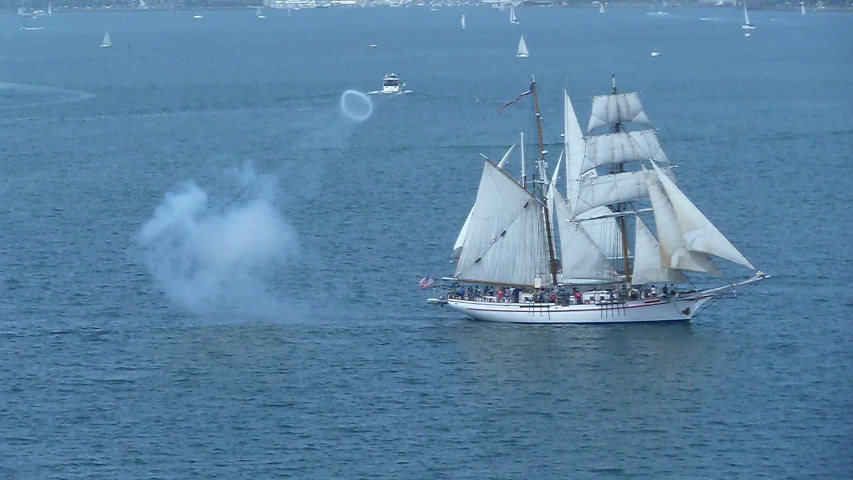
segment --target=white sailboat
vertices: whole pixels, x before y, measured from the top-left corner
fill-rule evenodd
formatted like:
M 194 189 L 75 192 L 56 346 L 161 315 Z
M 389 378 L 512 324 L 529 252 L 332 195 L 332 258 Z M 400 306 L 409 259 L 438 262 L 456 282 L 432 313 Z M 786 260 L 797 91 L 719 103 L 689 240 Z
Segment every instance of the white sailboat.
M 47 15 L 50 16 L 52 15 L 52 4 L 50 1 L 48 7 Z
M 466 27 L 465 15 L 463 14 L 461 18 L 461 23 L 462 29 L 465 29 Z
M 256 15 L 258 19 L 265 19 L 266 17 L 263 13 L 261 8 L 259 5 L 257 8 Z
M 518 46 L 517 57 L 524 58 L 528 57 L 530 55 L 529 54 L 523 35 L 522 35 L 519 42 Z
M 801 9 L 801 15 L 806 15 L 806 12 L 804 6 L 804 2 L 802 2 L 800 3 Z
M 511 6 L 510 14 L 510 18 L 511 24 L 516 24 L 516 25 L 520 23 L 517 19 L 515 14 L 514 7 L 515 6 Z
M 102 43 L 100 46 L 102 48 L 108 48 L 112 45 L 110 37 L 108 32 L 105 32 L 105 34 L 103 38 Z
M 756 28 L 755 25 L 751 24 L 749 20 L 748 13 L 745 1 L 744 4 L 744 18 L 745 16 L 744 24 L 741 29 L 748 30 L 752 30 Z
M 452 281 L 456 283 L 446 295 L 429 301 L 446 305 L 478 320 L 517 323 L 608 323 L 688 321 L 712 301 L 736 289 L 743 290 L 768 277 L 758 270 L 747 280 L 706 289 L 693 288 L 686 272 L 721 275 L 711 256 L 725 259 L 754 271 L 752 264 L 739 252 L 677 186 L 669 162 L 644 111 L 638 93 L 616 93 L 615 80 L 612 94 L 593 97 L 587 137 L 583 136 L 567 92 L 564 97 L 565 128 L 563 153 L 553 173 L 548 173 L 542 137 L 542 121 L 537 109 L 534 113 L 540 142 L 529 190 L 522 151 L 522 179 L 517 181 L 504 168 L 509 151 L 498 165 L 486 158 L 477 197 L 453 248 L 458 260 Z M 565 198 L 556 188 L 556 178 L 565 157 L 567 184 Z M 658 295 L 649 285 L 679 284 L 679 290 Z M 538 103 L 535 80 L 528 90 L 510 104 L 532 93 L 535 107 Z M 495 286 L 486 290 L 466 290 L 460 283 Z M 628 224 L 634 225 L 633 253 L 629 252 Z M 642 216 L 654 221 L 657 238 L 652 234 Z M 593 134 L 608 126 L 609 133 Z M 628 129 L 629 124 L 643 128 Z

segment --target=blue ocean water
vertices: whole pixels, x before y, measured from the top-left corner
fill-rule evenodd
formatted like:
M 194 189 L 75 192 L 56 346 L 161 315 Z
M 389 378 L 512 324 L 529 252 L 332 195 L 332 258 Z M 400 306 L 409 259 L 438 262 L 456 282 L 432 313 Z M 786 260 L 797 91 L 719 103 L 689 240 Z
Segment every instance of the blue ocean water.
M 749 39 L 740 31 L 741 12 L 733 9 L 677 9 L 667 16 L 647 16 L 643 9 L 519 9 L 516 27 L 498 10 L 442 8 L 273 11 L 259 21 L 252 11 L 205 12 L 201 21 L 188 12 L 57 14 L 35 20 L 0 16 L 0 383 L 0 475 L 4 478 L 550 478 L 847 478 L 853 475 L 853 385 L 850 374 L 853 296 L 845 282 L 851 267 L 853 181 L 845 174 L 853 146 L 849 115 L 853 16 L 842 14 L 751 13 L 757 28 Z M 427 304 L 416 282 L 426 274 L 450 274 L 449 252 L 476 193 L 483 153 L 497 159 L 530 126 L 528 107 L 521 102 L 498 115 L 496 109 L 525 90 L 535 72 L 548 142 L 557 142 L 562 128 L 562 90 L 567 87 L 583 124 L 591 96 L 608 92 L 612 73 L 623 91 L 639 90 L 684 191 L 758 268 L 775 276 L 739 298 L 720 301 L 687 325 L 528 326 L 481 324 Z M 402 75 L 412 93 L 391 97 L 372 96 L 373 114 L 366 122 L 350 122 L 339 110 L 344 90 L 376 91 L 391 70 Z M 531 57 L 514 57 L 522 33 Z M 43 24 L 44 31 L 20 31 L 22 21 Z M 97 48 L 106 30 L 114 47 Z

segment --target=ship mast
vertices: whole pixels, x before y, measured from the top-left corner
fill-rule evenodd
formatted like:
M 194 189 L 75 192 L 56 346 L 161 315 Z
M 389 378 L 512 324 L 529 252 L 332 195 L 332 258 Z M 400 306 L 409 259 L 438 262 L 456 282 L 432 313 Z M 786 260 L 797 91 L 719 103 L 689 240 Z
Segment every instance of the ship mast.
M 628 245 L 626 219 L 626 215 L 619 215 L 619 228 L 621 233 L 621 237 L 623 261 L 625 280 L 626 283 L 630 284 L 631 280 L 631 273 L 628 255 Z M 624 202 L 616 203 L 616 212 L 621 212 L 625 211 L 625 206 Z M 623 163 L 620 162 L 616 168 L 614 173 L 621 173 L 625 171 Z M 612 94 L 616 95 L 617 91 L 614 74 L 612 77 Z M 615 132 L 620 132 L 621 126 L 621 121 L 614 124 Z
M 537 161 L 537 169 L 539 178 L 537 182 L 539 187 L 539 198 L 542 204 L 544 217 L 549 256 L 549 263 L 552 285 L 557 286 L 557 266 L 555 256 L 554 242 L 552 236 L 551 221 L 547 202 L 546 185 L 547 181 L 545 157 L 545 152 L 541 120 L 538 102 L 538 95 L 534 76 L 531 76 L 531 87 L 533 94 L 536 124 L 539 144 L 539 155 Z

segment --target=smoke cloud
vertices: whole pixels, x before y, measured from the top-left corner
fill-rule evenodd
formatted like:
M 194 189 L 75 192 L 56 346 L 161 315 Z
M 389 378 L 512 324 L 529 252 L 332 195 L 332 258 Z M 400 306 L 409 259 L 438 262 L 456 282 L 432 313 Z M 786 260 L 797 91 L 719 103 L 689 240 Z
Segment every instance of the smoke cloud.
M 173 302 L 197 314 L 282 315 L 285 305 L 280 293 L 276 294 L 276 276 L 281 275 L 285 267 L 296 259 L 300 249 L 295 231 L 276 209 L 278 187 L 274 178 L 257 174 L 249 164 L 226 173 L 226 194 L 216 198 L 190 180 L 169 193 L 137 234 L 138 244 L 143 248 L 147 265 L 154 278 Z

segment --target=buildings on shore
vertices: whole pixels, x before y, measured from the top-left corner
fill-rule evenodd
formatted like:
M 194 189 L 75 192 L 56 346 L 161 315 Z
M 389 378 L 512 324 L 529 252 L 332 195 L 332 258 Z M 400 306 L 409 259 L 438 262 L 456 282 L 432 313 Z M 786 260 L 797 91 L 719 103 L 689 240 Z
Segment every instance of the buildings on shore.
M 303 9 L 341 7 L 435 7 L 476 6 L 503 9 L 513 5 L 517 7 L 596 7 L 597 2 L 586 0 L 0 0 L 0 10 L 13 11 L 17 10 L 20 16 L 37 16 L 60 11 L 142 10 L 255 8 L 260 5 L 273 9 Z M 647 7 L 651 4 L 673 7 L 704 7 L 713 6 L 724 7 L 739 6 L 743 0 L 652 0 L 610 0 L 607 7 Z M 799 9 L 799 2 L 791 0 L 750 0 L 750 9 Z M 844 9 L 850 0 L 818 0 L 806 4 L 807 10 Z

